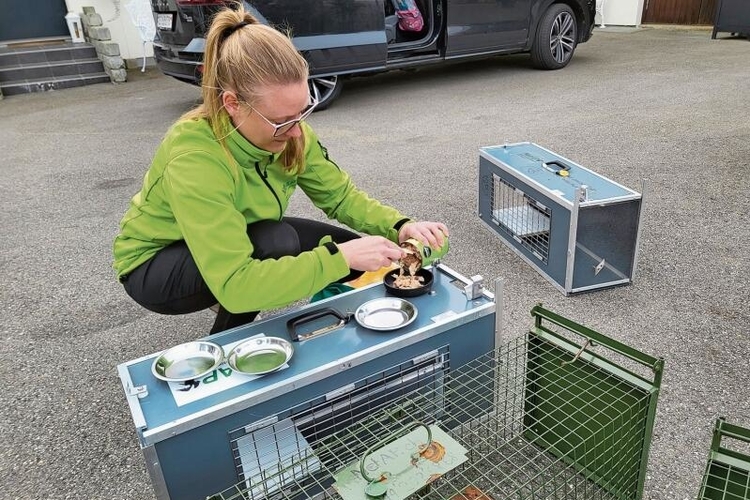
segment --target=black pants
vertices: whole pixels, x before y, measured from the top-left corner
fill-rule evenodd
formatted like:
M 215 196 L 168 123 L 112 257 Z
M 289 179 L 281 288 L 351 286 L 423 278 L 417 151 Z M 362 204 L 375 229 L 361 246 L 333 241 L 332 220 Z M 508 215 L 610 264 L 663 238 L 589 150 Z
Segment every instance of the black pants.
M 185 242 L 178 241 L 162 249 L 152 258 L 127 275 L 122 281 L 127 294 L 144 308 L 157 313 L 175 315 L 195 312 L 206 309 L 218 302 L 205 283 Z M 321 238 L 329 234 L 335 243 L 341 243 L 360 237 L 355 233 L 333 225 L 306 219 L 288 217 L 280 221 L 261 221 L 247 226 L 247 233 L 254 246 L 253 258 L 263 259 L 294 255 L 310 250 L 318 246 Z M 231 313 L 220 307 L 210 334 L 252 322 L 259 312 Z M 353 270 L 342 282 L 354 279 L 363 273 Z

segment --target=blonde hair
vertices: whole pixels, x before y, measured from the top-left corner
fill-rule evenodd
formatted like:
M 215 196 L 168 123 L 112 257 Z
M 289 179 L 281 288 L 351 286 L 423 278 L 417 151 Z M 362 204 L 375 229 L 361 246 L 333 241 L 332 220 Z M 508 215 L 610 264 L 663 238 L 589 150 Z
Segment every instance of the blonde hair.
M 222 102 L 222 92 L 234 91 L 251 106 L 256 103 L 263 88 L 270 85 L 286 85 L 306 81 L 309 73 L 307 63 L 294 46 L 288 36 L 269 26 L 260 23 L 238 3 L 215 14 L 207 34 L 204 56 L 204 70 L 202 80 L 202 90 L 203 104 L 183 115 L 181 119 L 196 119 L 205 118 L 221 143 L 234 127 Z M 292 172 L 301 172 L 304 168 L 304 135 L 288 140 L 281 157 L 285 170 Z

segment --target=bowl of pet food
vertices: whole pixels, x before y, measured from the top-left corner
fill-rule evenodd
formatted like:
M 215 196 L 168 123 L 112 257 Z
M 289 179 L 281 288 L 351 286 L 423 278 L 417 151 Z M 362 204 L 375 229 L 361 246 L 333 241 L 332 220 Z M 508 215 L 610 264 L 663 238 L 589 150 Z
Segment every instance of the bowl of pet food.
M 433 274 L 430 270 L 424 269 L 420 269 L 410 273 L 401 269 L 397 269 L 387 273 L 384 277 L 384 286 L 389 294 L 399 297 L 413 297 L 425 294 L 431 290 L 433 282 Z

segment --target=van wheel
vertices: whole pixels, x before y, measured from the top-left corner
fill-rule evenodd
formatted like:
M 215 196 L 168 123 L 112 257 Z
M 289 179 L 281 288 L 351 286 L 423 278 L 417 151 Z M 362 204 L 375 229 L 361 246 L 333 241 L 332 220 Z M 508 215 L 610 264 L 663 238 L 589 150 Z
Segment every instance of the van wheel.
M 565 67 L 572 57 L 576 47 L 578 38 L 576 17 L 570 7 L 564 4 L 553 4 L 546 11 L 539 22 L 531 52 L 532 64 L 539 69 L 559 69 Z
M 343 85 L 342 79 L 335 75 L 333 76 L 309 78 L 308 83 L 311 95 L 319 101 L 315 111 L 320 111 L 328 108 L 341 92 Z

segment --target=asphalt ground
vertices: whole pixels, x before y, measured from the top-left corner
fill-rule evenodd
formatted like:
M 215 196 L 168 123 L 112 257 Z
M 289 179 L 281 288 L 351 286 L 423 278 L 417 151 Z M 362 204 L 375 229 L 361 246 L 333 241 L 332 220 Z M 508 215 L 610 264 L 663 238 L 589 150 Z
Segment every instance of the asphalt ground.
M 740 39 L 711 40 L 709 30 L 626 29 L 606 28 L 579 48 L 570 66 L 559 72 L 531 70 L 527 56 L 513 56 L 408 72 L 399 72 L 352 80 L 332 108 L 309 118 L 334 158 L 368 193 L 418 218 L 445 221 L 451 229 L 451 251 L 444 262 L 466 276 L 481 275 L 489 282 L 504 279 L 504 335 L 521 335 L 530 325 L 529 308 L 538 303 L 666 362 L 645 487 L 645 499 L 687 499 L 696 497 L 704 470 L 714 421 L 719 415 L 750 428 L 749 228 L 750 148 L 750 42 Z M 0 223 L 0 270 L 2 425 L 0 429 L 0 498 L 15 499 L 150 499 L 154 496 L 116 369 L 116 365 L 205 335 L 214 318 L 210 311 L 179 317 L 158 316 L 133 304 L 116 281 L 111 266 L 111 244 L 130 197 L 136 192 L 158 142 L 174 119 L 197 103 L 198 90 L 149 70 L 130 70 L 127 84 L 94 86 L 6 98 L 0 102 Z M 530 140 L 637 191 L 645 178 L 645 204 L 637 275 L 633 285 L 566 297 L 513 253 L 476 216 L 479 147 Z M 290 213 L 320 217 L 303 198 L 298 196 Z

